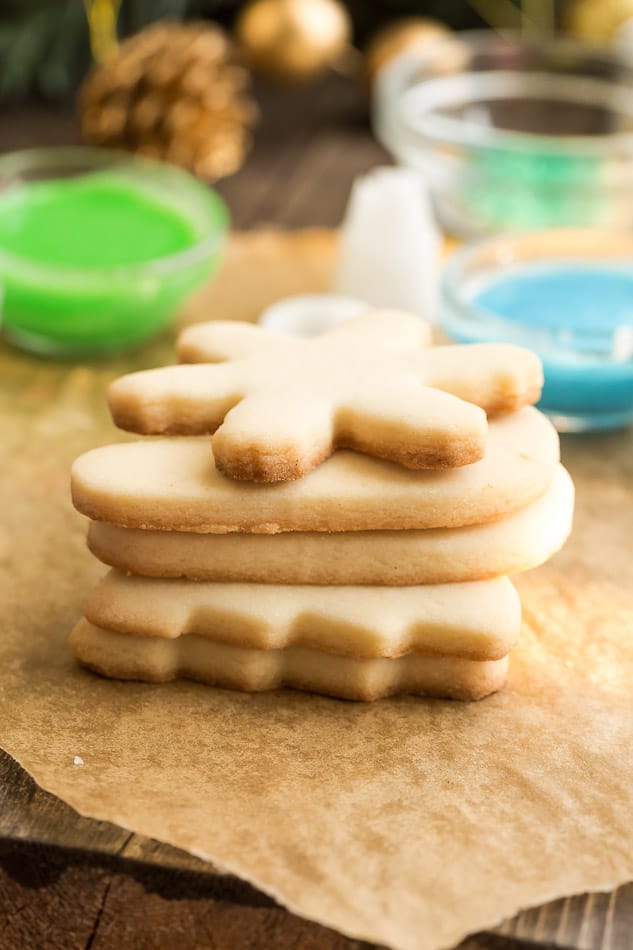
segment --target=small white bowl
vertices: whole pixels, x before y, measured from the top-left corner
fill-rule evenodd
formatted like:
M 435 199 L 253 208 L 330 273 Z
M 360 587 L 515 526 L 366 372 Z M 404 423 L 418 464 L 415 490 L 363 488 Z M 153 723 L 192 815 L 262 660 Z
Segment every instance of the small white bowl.
M 367 311 L 370 307 L 367 302 L 351 297 L 325 293 L 294 295 L 280 300 L 265 309 L 259 318 L 259 324 L 272 331 L 298 337 L 313 337 L 332 329 L 342 323 Z

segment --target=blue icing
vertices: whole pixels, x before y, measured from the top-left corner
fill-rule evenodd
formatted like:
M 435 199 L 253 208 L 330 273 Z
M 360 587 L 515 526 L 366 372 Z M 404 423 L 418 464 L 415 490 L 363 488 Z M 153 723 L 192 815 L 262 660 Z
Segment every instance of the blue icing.
M 543 360 L 545 383 L 540 407 L 554 415 L 583 421 L 578 427 L 598 428 L 619 425 L 633 420 L 633 262 L 614 263 L 552 262 L 512 266 L 471 284 L 469 298 L 481 317 L 476 320 L 446 306 L 443 315 L 443 324 L 449 334 L 461 342 L 503 340 L 527 346 L 536 351 Z
M 633 267 L 568 264 L 530 266 L 519 269 L 490 283 L 474 296 L 473 303 L 506 318 L 536 327 L 605 330 L 624 325 L 633 326 Z

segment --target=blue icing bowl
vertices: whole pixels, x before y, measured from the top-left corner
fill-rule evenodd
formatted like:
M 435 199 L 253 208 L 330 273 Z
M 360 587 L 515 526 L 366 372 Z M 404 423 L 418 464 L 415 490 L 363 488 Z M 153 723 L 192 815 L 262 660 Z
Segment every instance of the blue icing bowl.
M 583 431 L 621 427 L 633 422 L 633 237 L 612 232 L 562 229 L 494 237 L 465 246 L 452 257 L 443 274 L 441 324 L 448 337 L 459 342 L 510 342 L 533 349 L 543 360 L 545 383 L 539 407 L 548 414 L 561 431 Z

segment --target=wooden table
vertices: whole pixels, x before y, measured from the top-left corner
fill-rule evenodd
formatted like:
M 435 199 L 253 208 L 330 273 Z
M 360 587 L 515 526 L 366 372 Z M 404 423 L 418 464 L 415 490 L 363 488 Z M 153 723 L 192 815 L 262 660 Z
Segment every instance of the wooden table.
M 346 950 L 368 946 L 291 915 L 255 889 L 178 850 L 129 833 L 113 825 L 82 818 L 62 802 L 38 789 L 18 764 L 0 751 L 0 947 L 4 950 L 102 950 L 114 946 L 129 950 L 213 948 L 217 950 L 291 950 Z M 287 227 L 338 225 L 353 177 L 386 158 L 369 131 L 366 102 L 353 83 L 335 78 L 311 90 L 258 89 L 263 118 L 254 149 L 242 171 L 218 187 L 231 206 L 234 227 L 241 229 L 272 223 Z M 583 895 L 524 912 L 492 933 L 476 935 L 462 944 L 461 950 L 504 950 L 551 945 L 577 950 L 624 950 L 633 947 L 633 888 L 630 884 L 611 894 Z M 68 144 L 78 139 L 71 115 L 40 108 L 5 114 L 0 121 L 0 150 L 48 144 Z

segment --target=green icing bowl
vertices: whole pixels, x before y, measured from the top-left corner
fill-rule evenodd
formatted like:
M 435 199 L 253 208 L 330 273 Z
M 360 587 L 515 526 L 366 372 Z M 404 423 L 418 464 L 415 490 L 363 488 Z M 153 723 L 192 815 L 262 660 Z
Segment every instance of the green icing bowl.
M 229 225 L 228 209 L 216 192 L 180 168 L 120 152 L 77 147 L 27 150 L 0 157 L 0 281 L 3 287 L 2 328 L 6 339 L 25 349 L 51 356 L 75 356 L 105 354 L 131 347 L 161 330 L 170 322 L 183 300 L 216 271 Z

